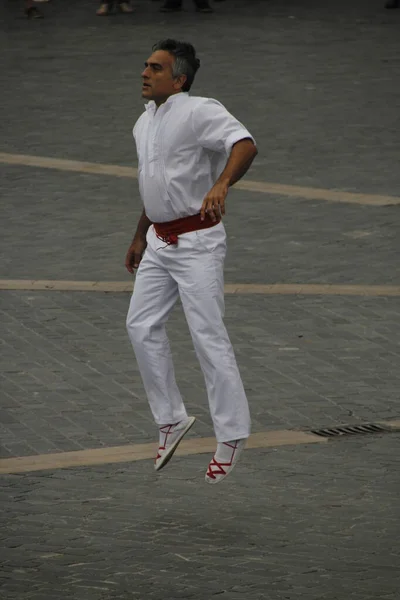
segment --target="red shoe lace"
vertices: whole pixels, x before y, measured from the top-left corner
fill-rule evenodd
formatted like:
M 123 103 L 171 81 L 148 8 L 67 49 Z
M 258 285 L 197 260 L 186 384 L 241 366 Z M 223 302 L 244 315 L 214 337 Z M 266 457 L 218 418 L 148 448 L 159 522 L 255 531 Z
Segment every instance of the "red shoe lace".
M 156 463 L 158 459 L 161 458 L 162 454 L 161 456 L 160 451 L 161 449 L 162 451 L 166 449 L 165 446 L 163 447 L 160 446 L 158 449 L 158 451 L 155 461 Z
M 236 451 L 238 442 L 235 441 L 234 445 L 224 442 L 224 446 L 225 445 L 233 449 L 230 462 L 226 463 L 220 463 L 216 460 L 214 456 L 209 465 L 207 472 L 207 476 L 212 479 L 216 479 L 216 475 L 226 475 L 226 472 L 223 467 L 230 467 L 232 464 L 235 452 Z M 213 467 L 216 468 L 213 472 Z
M 160 432 L 164 434 L 165 434 L 164 444 L 163 446 L 159 446 L 157 455 L 155 459 L 155 463 L 159 458 L 161 458 L 160 450 L 162 451 L 166 449 L 168 436 L 171 432 L 171 429 L 177 425 L 179 423 L 175 423 L 175 424 L 166 425 L 162 427 L 159 428 Z
M 232 463 L 219 463 L 213 458 L 208 467 L 207 474 L 208 477 L 212 479 L 216 479 L 216 475 L 226 475 L 226 471 L 222 468 L 231 466 Z M 213 467 L 214 467 L 218 468 L 214 471 L 213 472 Z

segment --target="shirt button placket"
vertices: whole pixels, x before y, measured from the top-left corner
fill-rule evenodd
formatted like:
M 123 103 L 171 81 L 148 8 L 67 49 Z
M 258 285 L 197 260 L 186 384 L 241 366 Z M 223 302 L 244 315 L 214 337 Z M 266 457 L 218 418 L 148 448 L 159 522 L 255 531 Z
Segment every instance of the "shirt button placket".
M 149 150 L 150 150 L 149 154 L 150 162 L 150 176 L 155 176 L 155 168 L 156 144 L 156 139 L 158 130 L 160 126 L 162 107 L 160 107 L 154 116 L 151 125 L 150 146 Z

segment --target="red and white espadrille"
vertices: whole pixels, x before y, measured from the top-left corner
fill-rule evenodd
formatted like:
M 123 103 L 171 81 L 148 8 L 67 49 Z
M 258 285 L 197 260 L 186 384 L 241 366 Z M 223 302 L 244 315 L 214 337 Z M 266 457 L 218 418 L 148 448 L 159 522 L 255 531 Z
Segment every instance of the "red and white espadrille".
M 180 442 L 193 425 L 195 421 L 195 417 L 189 417 L 188 419 L 174 424 L 165 425 L 159 428 L 160 434 L 160 443 L 155 461 L 154 467 L 156 471 L 162 469 L 169 461 L 172 457 Z
M 205 482 L 212 484 L 220 483 L 233 469 L 246 444 L 246 438 L 233 441 L 218 443 L 217 450 L 213 458 L 209 464 L 205 477 Z

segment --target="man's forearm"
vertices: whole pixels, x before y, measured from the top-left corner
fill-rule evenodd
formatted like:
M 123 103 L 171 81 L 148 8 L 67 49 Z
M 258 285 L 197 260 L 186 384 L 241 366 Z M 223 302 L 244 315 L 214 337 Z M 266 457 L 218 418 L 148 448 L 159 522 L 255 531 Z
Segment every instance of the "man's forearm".
M 224 182 L 231 186 L 233 185 L 242 178 L 249 168 L 258 152 L 256 147 L 252 140 L 248 138 L 241 140 L 234 145 L 225 168 L 218 179 L 218 182 Z
M 149 228 L 152 223 L 148 218 L 145 213 L 145 210 L 143 210 L 142 214 L 139 220 L 135 234 L 133 239 L 144 238 L 146 237 L 147 232 Z

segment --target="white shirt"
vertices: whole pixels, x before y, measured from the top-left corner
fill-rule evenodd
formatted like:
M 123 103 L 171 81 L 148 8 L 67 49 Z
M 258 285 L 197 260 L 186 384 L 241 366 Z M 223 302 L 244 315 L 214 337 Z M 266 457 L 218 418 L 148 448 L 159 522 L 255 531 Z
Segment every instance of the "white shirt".
M 224 108 L 222 104 L 213 99 L 189 96 L 186 92 L 170 96 L 158 109 L 152 100 L 145 106 L 146 110 L 140 117 L 134 126 L 133 133 L 138 153 L 139 188 L 146 215 L 152 222 L 164 222 L 199 213 L 203 201 L 224 168 L 234 144 L 244 138 L 253 138 L 244 126 Z

